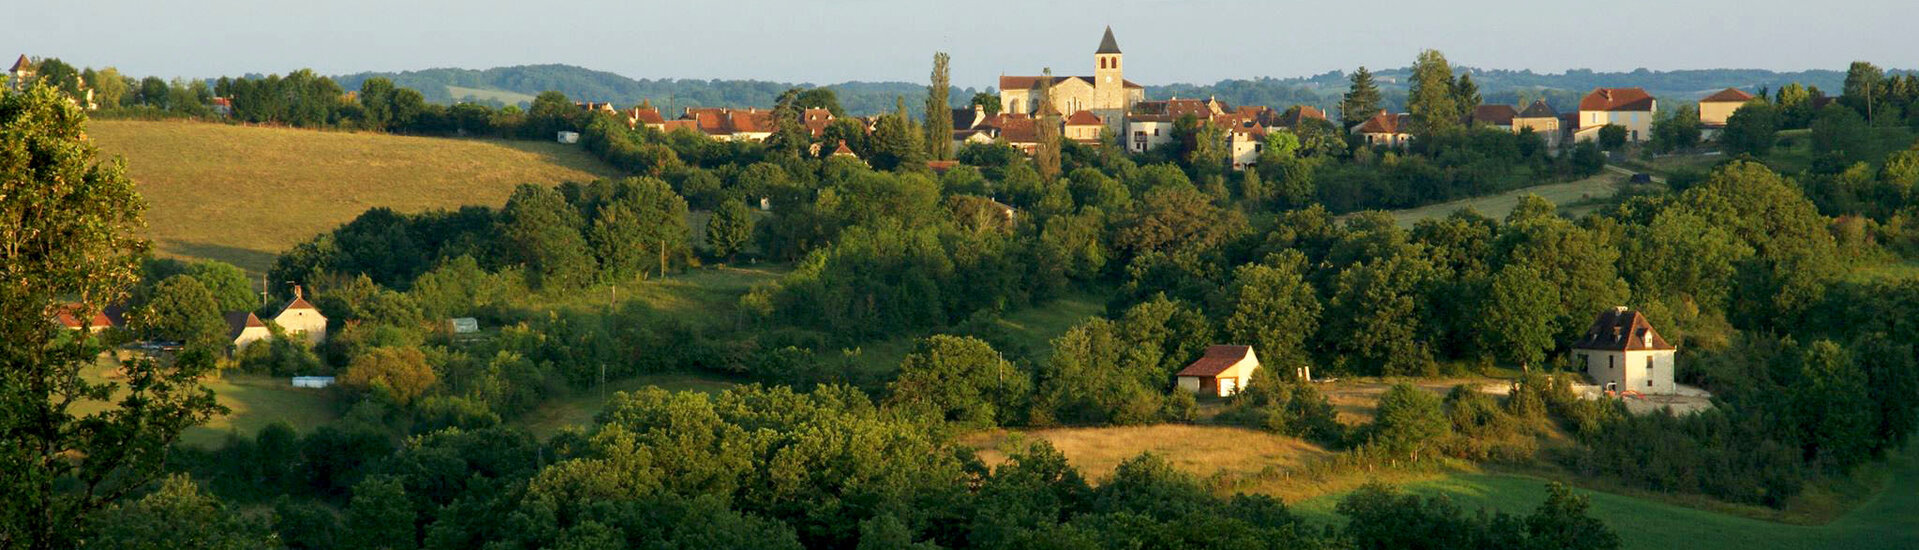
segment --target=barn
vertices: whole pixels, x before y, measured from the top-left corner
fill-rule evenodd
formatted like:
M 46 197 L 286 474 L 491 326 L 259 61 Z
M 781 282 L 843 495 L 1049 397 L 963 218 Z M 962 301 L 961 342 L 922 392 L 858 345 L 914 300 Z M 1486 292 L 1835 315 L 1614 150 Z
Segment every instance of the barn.
M 1180 388 L 1196 393 L 1224 397 L 1232 396 L 1245 386 L 1260 365 L 1255 353 L 1249 345 L 1215 345 L 1207 348 L 1201 357 L 1176 374 Z

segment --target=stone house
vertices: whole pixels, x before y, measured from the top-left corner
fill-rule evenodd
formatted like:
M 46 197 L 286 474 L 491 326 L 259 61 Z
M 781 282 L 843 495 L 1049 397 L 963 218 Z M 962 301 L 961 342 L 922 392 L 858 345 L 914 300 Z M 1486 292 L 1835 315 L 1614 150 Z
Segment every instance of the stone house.
M 1733 113 L 1756 97 L 1736 88 L 1728 88 L 1701 99 L 1698 104 L 1698 114 L 1704 139 L 1713 139 L 1724 129 Z
M 1642 313 L 1620 306 L 1599 314 L 1585 335 L 1570 347 L 1574 364 L 1581 367 L 1593 381 L 1608 392 L 1637 392 L 1645 394 L 1676 394 L 1675 369 L 1676 346 L 1669 343 L 1654 329 Z
M 1546 141 L 1547 145 L 1554 148 L 1558 147 L 1562 136 L 1560 115 L 1542 99 L 1535 101 L 1512 117 L 1511 129 L 1516 133 L 1529 129 Z
M 1212 395 L 1220 397 L 1230 397 L 1245 387 L 1253 374 L 1260 366 L 1252 347 L 1243 345 L 1215 345 L 1207 348 L 1201 357 L 1177 373 L 1178 386 L 1182 389 L 1204 395 Z
M 1398 147 L 1409 143 L 1412 137 L 1409 133 L 1410 114 L 1395 114 L 1382 110 L 1379 113 L 1353 128 L 1352 133 L 1362 136 L 1367 145 L 1382 147 Z
M 327 336 L 327 318 L 322 315 L 319 310 L 303 298 L 303 287 L 296 285 L 294 289 L 295 298 L 272 317 L 273 322 L 283 328 L 288 335 L 301 335 L 312 344 L 324 342 Z
M 230 343 L 236 351 L 244 348 L 251 343 L 269 339 L 272 335 L 270 330 L 264 322 L 251 312 L 230 312 L 223 314 L 229 330 L 228 335 Z
M 1573 132 L 1573 142 L 1596 140 L 1600 129 L 1608 125 L 1617 125 L 1626 129 L 1628 142 L 1642 142 L 1650 139 L 1652 122 L 1657 109 L 1657 101 L 1641 87 L 1627 88 L 1599 88 L 1588 94 L 1581 100 L 1577 114 L 1577 126 L 1566 130 Z

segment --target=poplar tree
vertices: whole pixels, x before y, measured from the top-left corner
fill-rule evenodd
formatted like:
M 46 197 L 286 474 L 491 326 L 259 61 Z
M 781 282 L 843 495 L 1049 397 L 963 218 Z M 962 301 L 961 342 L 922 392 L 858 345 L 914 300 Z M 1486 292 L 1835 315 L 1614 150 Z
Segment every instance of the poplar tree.
M 1060 118 L 1052 98 L 1052 71 L 1047 67 L 1041 80 L 1038 96 L 1039 108 L 1035 122 L 1037 145 L 1035 160 L 1042 181 L 1051 182 L 1060 177 Z
M 935 53 L 932 73 L 926 101 L 926 113 L 924 119 L 925 142 L 928 152 L 928 158 L 934 160 L 947 160 L 953 158 L 951 130 L 953 124 L 948 95 L 950 86 L 949 71 L 950 56 L 944 52 Z
M 1350 76 L 1351 84 L 1349 90 L 1344 96 L 1340 105 L 1342 129 L 1350 129 L 1376 114 L 1381 108 L 1381 95 L 1374 81 L 1372 73 L 1362 65 Z

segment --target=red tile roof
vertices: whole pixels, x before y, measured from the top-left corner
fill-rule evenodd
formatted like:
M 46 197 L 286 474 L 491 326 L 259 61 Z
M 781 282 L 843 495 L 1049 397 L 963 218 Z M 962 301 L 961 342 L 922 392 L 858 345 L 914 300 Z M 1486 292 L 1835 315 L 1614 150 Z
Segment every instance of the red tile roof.
M 681 119 L 694 122 L 694 128 L 704 133 L 717 136 L 744 133 L 769 133 L 775 131 L 771 111 L 761 110 L 754 108 L 742 109 L 724 108 L 696 108 L 688 107 Z
M 1677 348 L 1665 340 L 1650 325 L 1649 321 L 1639 312 L 1622 306 L 1600 313 L 1585 335 L 1571 346 L 1575 349 L 1622 351 L 1627 350 L 1671 350 Z
M 802 121 L 814 139 L 823 136 L 825 129 L 830 125 L 834 118 L 830 110 L 822 108 L 809 108 L 802 113 Z
M 1488 124 L 1500 126 L 1510 126 L 1518 113 L 1516 109 L 1509 105 L 1499 104 L 1495 105 L 1480 105 L 1475 107 L 1471 117 L 1471 122 L 1479 124 Z
M 1065 125 L 1076 126 L 1080 126 L 1103 125 L 1104 123 L 1099 117 L 1087 110 L 1080 110 L 1065 118 Z
M 1716 103 L 1724 102 L 1729 103 L 1740 103 L 1742 104 L 1755 98 L 1755 96 L 1751 94 L 1735 88 L 1728 88 L 1708 96 L 1698 102 L 1705 103 L 1711 102 Z
M 834 156 L 851 156 L 858 157 L 847 145 L 844 140 L 841 140 L 831 155 Z
M 639 124 L 646 125 L 655 125 L 664 124 L 665 120 L 657 109 L 649 107 L 634 107 L 628 111 L 628 118 Z
M 1027 114 L 1002 113 L 986 120 L 981 126 L 996 128 L 998 132 L 998 137 L 1010 143 L 1037 143 L 1037 130 L 1035 120 Z
M 96 329 L 110 327 L 114 325 L 113 321 L 102 311 L 95 311 L 91 317 L 91 321 L 83 324 L 77 314 L 84 308 L 84 304 L 70 303 L 61 306 L 55 311 L 54 320 L 65 328 L 72 329 L 78 329 L 90 327 Z
M 1195 361 L 1177 373 L 1178 376 L 1212 377 L 1217 376 L 1248 356 L 1252 351 L 1251 346 L 1239 345 L 1215 345 L 1207 348 L 1200 359 Z
M 1402 126 L 1410 117 L 1406 114 L 1393 114 L 1382 110 L 1377 114 L 1363 122 L 1355 128 L 1354 132 L 1365 134 L 1398 134 L 1403 133 Z
M 1651 111 L 1655 103 L 1654 98 L 1641 88 L 1598 88 L 1584 97 L 1579 106 L 1579 111 Z

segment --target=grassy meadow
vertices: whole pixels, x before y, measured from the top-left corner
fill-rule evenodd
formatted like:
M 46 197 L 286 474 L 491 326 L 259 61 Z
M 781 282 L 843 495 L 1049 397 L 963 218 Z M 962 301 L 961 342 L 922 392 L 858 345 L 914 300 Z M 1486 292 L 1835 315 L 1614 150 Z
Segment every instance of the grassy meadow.
M 384 206 L 407 212 L 471 205 L 500 206 L 517 184 L 529 183 L 546 185 L 614 176 L 614 171 L 576 146 L 542 142 L 451 139 L 240 126 L 181 121 L 96 120 L 89 123 L 88 134 L 105 154 L 125 157 L 130 175 L 149 204 L 147 233 L 160 257 L 214 259 L 232 263 L 258 276 L 282 250 L 349 221 L 371 207 Z
M 1619 192 L 1627 184 L 1627 176 L 1605 170 L 1597 175 L 1576 181 L 1528 187 L 1494 195 L 1476 197 L 1389 212 L 1400 227 L 1411 229 L 1420 220 L 1445 217 L 1458 210 L 1472 208 L 1484 215 L 1501 220 L 1516 207 L 1520 198 L 1535 193 L 1559 206 L 1561 214 L 1576 217 L 1597 208 L 1599 203 Z
M 228 373 L 221 376 L 203 380 L 204 386 L 214 392 L 218 403 L 229 408 L 229 413 L 212 419 L 208 423 L 187 429 L 180 438 L 184 443 L 206 448 L 219 447 L 231 431 L 250 436 L 274 422 L 286 422 L 303 434 L 338 417 L 325 389 L 292 388 L 288 379 L 256 375 Z M 118 361 L 104 354 L 96 363 L 82 370 L 82 376 L 92 382 L 112 382 L 120 385 L 120 392 L 116 392 L 116 400 L 124 394 L 126 380 L 118 371 Z M 104 409 L 106 404 L 97 402 L 83 402 L 75 405 L 75 413 L 84 414 Z

